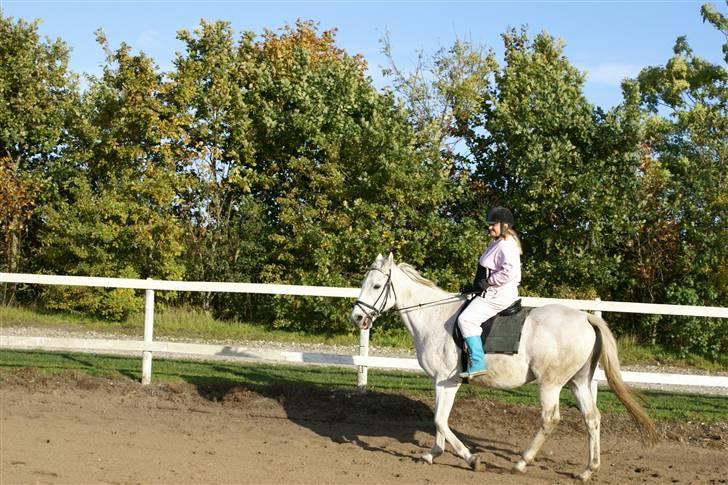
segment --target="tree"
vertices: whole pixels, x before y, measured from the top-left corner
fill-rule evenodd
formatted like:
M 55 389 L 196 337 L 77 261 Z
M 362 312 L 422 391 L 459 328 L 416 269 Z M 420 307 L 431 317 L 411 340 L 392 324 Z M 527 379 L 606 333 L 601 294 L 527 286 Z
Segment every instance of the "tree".
M 255 281 L 267 252 L 265 241 L 268 234 L 263 205 L 251 195 L 251 177 L 255 167 L 248 164 L 255 146 L 246 94 L 250 89 L 247 78 L 255 66 L 242 54 L 252 43 L 252 33 L 243 34 L 239 45 L 235 43 L 229 22 L 203 22 L 194 33 L 179 31 L 178 38 L 186 44 L 186 50 L 178 55 L 175 62 L 176 70 L 170 74 L 172 81 L 171 97 L 186 135 L 179 140 L 178 146 L 186 161 L 181 170 L 187 177 L 186 191 L 180 194 L 178 213 L 185 223 L 188 240 L 186 248 L 187 278 L 200 280 Z M 213 309 L 219 313 L 252 315 L 251 298 L 217 294 L 204 294 L 202 298 L 203 309 Z
M 129 46 L 123 44 L 114 52 L 109 49 L 103 33 L 99 31 L 98 40 L 107 53 L 107 63 L 100 78 L 92 79 L 81 105 L 82 114 L 72 128 L 72 139 L 64 154 L 65 171 L 60 174 L 57 184 L 58 196 L 42 209 L 43 228 L 40 232 L 41 246 L 38 269 L 62 274 L 140 278 L 180 279 L 185 273 L 182 262 L 183 232 L 172 210 L 181 183 L 176 173 L 177 158 L 170 142 L 182 136 L 174 111 L 165 100 L 166 86 L 151 59 L 143 54 L 132 56 Z M 141 306 L 141 297 L 130 290 L 82 290 L 60 287 L 47 290 L 46 304 L 52 308 L 92 312 L 108 318 L 120 319 Z
M 471 128 L 470 123 L 480 109 L 489 85 L 490 78 L 498 68 L 494 53 L 490 50 L 479 48 L 468 42 L 457 40 L 450 49 L 441 48 L 428 59 L 423 52 L 419 52 L 417 64 L 412 72 L 405 72 L 394 61 L 392 47 L 389 40 L 387 36 L 382 40 L 383 50 L 390 64 L 384 70 L 384 75 L 392 80 L 394 93 L 402 100 L 410 121 L 418 137 L 418 143 L 422 145 L 433 145 L 442 155 L 453 162 L 467 160 L 467 148 L 462 146 L 463 137 Z
M 17 173 L 14 169 L 18 166 L 11 162 L 10 158 L 0 158 L 0 233 L 3 237 L 0 241 L 0 254 L 2 254 L 3 271 L 17 272 L 19 266 L 21 237 L 33 212 L 39 187 L 32 179 Z M 14 285 L 10 286 L 9 290 L 5 284 L 1 300 L 3 304 L 7 304 L 13 299 L 16 289 Z
M 0 267 L 4 271 L 17 272 L 28 268 L 28 250 L 24 243 L 32 244 L 34 238 L 29 223 L 42 189 L 47 183 L 49 167 L 59 156 L 59 151 L 65 139 L 65 121 L 74 105 L 76 89 L 76 77 L 67 70 L 69 48 L 60 40 L 41 39 L 38 33 L 38 21 L 30 23 L 3 16 L 0 11 L 0 121 L 0 200 L 1 256 Z M 3 301 L 12 298 L 14 291 L 4 296 Z
M 465 138 L 472 156 L 472 197 L 484 206 L 507 205 L 514 209 L 524 245 L 524 289 L 541 296 L 572 296 L 581 297 L 608 296 L 619 275 L 620 248 L 625 232 L 631 229 L 627 223 L 628 204 L 623 195 L 633 182 L 633 173 L 638 163 L 639 112 L 635 108 L 635 100 L 606 114 L 590 105 L 582 93 L 584 75 L 574 68 L 563 55 L 563 43 L 543 33 L 530 40 L 524 27 L 520 32 L 512 29 L 503 35 L 505 47 L 505 64 L 495 72 L 479 111 L 473 118 Z
M 246 102 L 253 142 L 252 149 L 244 160 L 245 172 L 250 174 L 251 194 L 264 205 L 267 225 L 274 229 L 267 241 L 268 257 L 260 275 L 261 281 L 340 286 L 358 284 L 363 270 L 377 252 L 393 250 L 401 260 L 424 266 L 449 228 L 440 212 L 448 195 L 449 166 L 435 151 L 415 145 L 416 137 L 405 114 L 391 94 L 379 94 L 365 75 L 365 62 L 358 56 L 352 56 L 335 46 L 335 32 L 319 33 L 312 22 L 300 22 L 294 27 L 286 27 L 279 33 L 266 31 L 261 40 L 241 45 L 241 55 L 253 68 L 246 72 Z M 297 298 L 281 300 L 274 317 L 279 325 L 307 329 L 342 330 L 350 327 L 345 317 L 349 303 Z
M 728 199 L 725 162 L 728 158 L 728 73 L 724 66 L 715 64 L 695 56 L 686 39 L 681 37 L 676 40 L 673 57 L 662 66 L 649 67 L 641 71 L 637 79 L 643 105 L 650 117 L 645 124 L 645 161 L 643 165 L 639 200 L 644 201 L 645 227 L 634 241 L 632 259 L 639 272 L 632 289 L 634 298 L 678 304 L 727 306 L 728 302 L 724 269 L 728 264 L 728 250 L 725 242 L 728 235 Z M 725 322 L 694 319 L 661 318 L 653 323 L 652 339 L 656 341 L 655 327 L 662 326 L 661 341 L 684 352 L 692 351 L 715 356 L 728 346 L 728 326 Z M 728 37 L 728 20 L 710 4 L 702 7 L 703 18 Z M 722 46 L 728 62 L 728 42 Z

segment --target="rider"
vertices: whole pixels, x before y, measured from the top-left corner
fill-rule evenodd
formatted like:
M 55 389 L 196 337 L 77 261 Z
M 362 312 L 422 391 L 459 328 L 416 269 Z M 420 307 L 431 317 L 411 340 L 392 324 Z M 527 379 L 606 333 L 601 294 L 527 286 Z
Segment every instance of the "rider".
M 509 209 L 502 207 L 495 207 L 488 212 L 486 221 L 489 234 L 493 239 L 480 257 L 477 271 L 472 287 L 465 292 L 478 292 L 458 318 L 458 324 L 467 346 L 470 360 L 468 370 L 459 375 L 465 379 L 484 374 L 486 367 L 481 337 L 482 332 L 481 324 L 496 314 L 512 305 L 518 299 L 518 288 L 521 278 L 521 269 L 520 256 L 522 252 L 519 239 L 513 228 L 515 222 L 514 217 Z

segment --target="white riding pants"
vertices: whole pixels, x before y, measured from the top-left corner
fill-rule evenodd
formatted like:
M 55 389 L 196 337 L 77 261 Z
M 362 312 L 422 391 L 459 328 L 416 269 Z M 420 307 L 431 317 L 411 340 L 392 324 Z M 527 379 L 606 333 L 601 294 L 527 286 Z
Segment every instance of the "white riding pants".
M 474 297 L 468 306 L 458 317 L 458 324 L 464 338 L 475 336 L 480 336 L 482 332 L 481 324 L 501 311 L 507 308 L 514 303 L 517 298 L 491 298 L 487 294 L 486 297 L 478 296 Z

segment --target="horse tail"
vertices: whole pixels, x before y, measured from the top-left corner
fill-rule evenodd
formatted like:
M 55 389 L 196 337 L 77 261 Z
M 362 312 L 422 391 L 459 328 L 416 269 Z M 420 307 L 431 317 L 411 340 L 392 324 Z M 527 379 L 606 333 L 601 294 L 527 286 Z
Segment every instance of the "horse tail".
M 587 313 L 589 322 L 598 332 L 601 336 L 602 348 L 600 360 L 610 388 L 625 407 L 632 417 L 640 432 L 643 443 L 647 446 L 655 445 L 659 440 L 657 431 L 651 419 L 637 401 L 632 392 L 622 379 L 616 341 L 606 322 L 600 317 Z

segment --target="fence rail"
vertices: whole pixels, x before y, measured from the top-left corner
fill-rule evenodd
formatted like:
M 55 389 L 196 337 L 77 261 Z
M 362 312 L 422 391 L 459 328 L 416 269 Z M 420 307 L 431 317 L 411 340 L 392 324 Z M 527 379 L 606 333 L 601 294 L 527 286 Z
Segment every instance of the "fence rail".
M 0 273 L 0 283 L 14 283 L 119 288 L 145 290 L 145 320 L 143 341 L 86 339 L 55 339 L 39 337 L 22 337 L 0 336 L 0 348 L 69 349 L 105 351 L 103 350 L 142 352 L 142 383 L 147 384 L 151 381 L 153 352 L 225 356 L 246 359 L 358 366 L 358 385 L 363 388 L 367 385 L 367 368 L 371 367 L 419 370 L 416 359 L 396 359 L 368 356 L 369 344 L 369 330 L 360 333 L 359 355 L 341 356 L 330 354 L 319 354 L 257 350 L 253 351 L 244 347 L 219 346 L 158 342 L 153 339 L 154 291 L 171 291 L 249 293 L 307 296 L 357 298 L 360 289 L 352 288 L 249 283 L 203 282 L 46 275 L 15 273 Z M 595 300 L 576 300 L 523 297 L 523 306 L 534 307 L 557 303 L 581 310 L 599 312 L 640 313 L 719 318 L 728 318 L 728 308 L 619 302 Z M 625 381 L 636 383 L 701 386 L 728 388 L 728 377 L 624 372 Z M 598 372 L 594 379 L 604 380 L 603 374 Z
M 169 356 L 180 356 L 209 359 L 219 359 L 246 362 L 264 361 L 285 363 L 367 367 L 385 369 L 423 372 L 415 358 L 408 358 L 352 355 L 266 349 L 244 346 L 170 342 L 158 341 L 148 344 L 141 340 L 124 340 L 23 336 L 0 336 L 0 348 L 8 348 L 28 350 L 46 350 L 57 351 L 70 350 L 99 353 L 137 353 L 146 351 Z M 622 371 L 623 380 L 628 383 L 718 388 L 728 389 L 728 376 L 689 375 L 626 371 Z M 606 383 L 604 372 L 598 369 L 594 377 L 595 381 Z
M 0 283 L 25 283 L 30 284 L 120 288 L 147 290 L 172 291 L 207 292 L 242 293 L 275 294 L 286 295 L 357 298 L 360 290 L 353 288 L 293 285 L 248 283 L 210 282 L 182 281 L 145 279 L 135 279 L 100 277 L 66 276 L 19 273 L 0 273 Z

